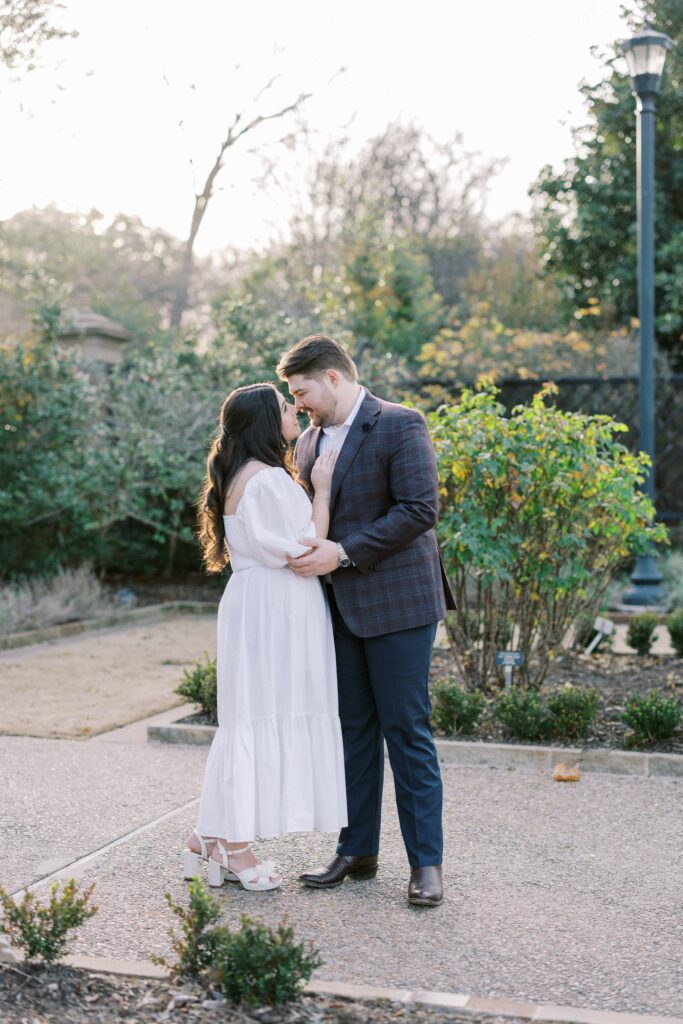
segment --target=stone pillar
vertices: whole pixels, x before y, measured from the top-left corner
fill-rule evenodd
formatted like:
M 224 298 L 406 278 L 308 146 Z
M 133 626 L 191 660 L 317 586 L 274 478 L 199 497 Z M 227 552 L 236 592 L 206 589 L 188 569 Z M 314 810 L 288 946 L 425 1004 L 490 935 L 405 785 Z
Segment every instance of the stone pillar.
M 60 346 L 78 353 L 86 363 L 95 364 L 105 368 L 122 362 L 126 345 L 132 340 L 131 335 L 119 324 L 104 316 L 95 313 L 90 310 L 74 312 L 58 336 Z

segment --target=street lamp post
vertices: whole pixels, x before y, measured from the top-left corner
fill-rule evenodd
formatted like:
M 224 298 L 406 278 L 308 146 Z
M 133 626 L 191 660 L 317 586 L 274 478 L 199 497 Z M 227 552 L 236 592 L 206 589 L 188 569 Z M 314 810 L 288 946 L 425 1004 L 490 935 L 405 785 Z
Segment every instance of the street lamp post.
M 673 45 L 670 37 L 646 27 L 641 33 L 621 44 L 631 78 L 632 87 L 636 96 L 637 140 L 637 214 L 638 236 L 638 308 L 640 328 L 639 448 L 649 455 L 652 463 L 644 484 L 645 493 L 654 501 L 655 493 L 655 348 L 654 325 L 654 154 L 655 102 L 658 93 L 667 51 Z M 633 586 L 623 598 L 626 605 L 657 605 L 662 599 L 661 577 L 653 551 L 638 558 L 631 579 Z

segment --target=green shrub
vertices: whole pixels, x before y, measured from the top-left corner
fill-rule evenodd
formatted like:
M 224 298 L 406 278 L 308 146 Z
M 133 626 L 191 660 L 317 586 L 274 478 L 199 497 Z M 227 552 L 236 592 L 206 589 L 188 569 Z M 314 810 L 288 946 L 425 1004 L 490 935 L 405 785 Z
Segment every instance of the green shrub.
M 209 716 L 213 722 L 217 722 L 217 686 L 216 659 L 210 659 L 206 653 L 203 660 L 199 658 L 194 664 L 191 670 L 184 671 L 182 680 L 175 692 L 190 702 L 197 704 L 203 713 Z
M 232 1003 L 252 1006 L 279 1005 L 297 999 L 303 983 L 309 980 L 313 972 L 322 962 L 316 949 L 307 942 L 295 943 L 294 929 L 283 920 L 274 930 L 246 915 L 241 916 L 241 927 L 235 931 L 218 923 L 221 914 L 220 905 L 209 893 L 200 878 L 193 878 L 188 885 L 189 905 L 186 909 L 175 902 L 169 893 L 165 894 L 166 902 L 182 924 L 180 935 L 169 929 L 172 947 L 178 959 L 172 964 L 163 957 L 153 957 L 154 962 L 169 968 L 175 978 L 208 977 Z
M 562 738 L 574 739 L 584 737 L 597 716 L 599 703 L 597 692 L 593 689 L 566 684 L 563 688 L 549 695 L 547 699 L 547 706 L 552 716 L 552 729 L 554 734 Z
M 537 691 L 513 688 L 510 693 L 501 695 L 494 704 L 494 715 L 511 735 L 515 738 L 527 741 L 534 741 L 546 739 L 551 735 L 553 725 L 552 719 L 547 709 L 542 703 Z
M 659 621 L 656 614 L 649 612 L 644 612 L 633 617 L 630 622 L 627 633 L 627 644 L 641 656 L 647 655 L 650 651 L 655 639 L 655 631 Z
M 683 657 L 683 608 L 679 608 L 668 616 L 666 622 L 673 648 L 680 657 Z
M 49 902 L 45 907 L 39 903 L 34 893 L 26 890 L 19 904 L 0 886 L 0 901 L 4 914 L 0 922 L 0 931 L 5 933 L 13 946 L 23 949 L 27 960 L 38 959 L 51 963 L 61 958 L 66 951 L 68 932 L 80 926 L 97 912 L 97 906 L 88 906 L 95 885 L 93 884 L 79 894 L 76 881 L 72 878 L 64 886 L 59 896 L 59 882 L 51 884 Z
M 215 926 L 220 917 L 220 905 L 209 893 L 199 878 L 192 878 L 188 885 L 189 906 L 187 909 L 174 902 L 170 893 L 165 893 L 164 897 L 169 907 L 180 920 L 181 934 L 177 935 L 171 927 L 168 931 L 172 947 L 177 957 L 177 961 L 171 964 L 164 957 L 153 957 L 154 962 L 169 968 L 173 977 L 196 977 L 211 964 L 217 945 L 219 931 Z
M 84 561 L 97 555 L 101 542 L 99 531 L 93 527 L 112 488 L 102 451 L 105 425 L 101 415 L 96 386 L 83 371 L 76 357 L 44 342 L 29 341 L 19 344 L 0 342 L 0 405 L 3 431 L 0 449 L 0 562 L 4 578 L 17 578 L 32 574 L 51 575 L 63 565 Z
M 518 628 L 514 646 L 526 654 L 525 664 L 518 669 L 520 685 L 539 689 L 555 656 L 563 646 L 571 624 L 582 613 L 600 607 L 601 597 L 614 572 L 634 553 L 644 553 L 651 543 L 667 540 L 662 524 L 653 525 L 654 507 L 640 489 L 649 461 L 645 454 L 633 455 L 616 439 L 626 428 L 605 415 L 585 415 L 558 409 L 550 404 L 556 386 L 545 384 L 527 405 L 519 405 L 509 413 L 497 399 L 498 390 L 487 382 L 477 390 L 464 389 L 457 405 L 441 407 L 428 418 L 437 455 L 442 503 L 437 530 L 446 569 L 453 584 L 457 609 L 447 620 L 459 669 L 469 688 L 483 690 L 498 678 L 494 651 L 509 622 Z
M 634 741 L 639 744 L 669 739 L 675 732 L 681 720 L 681 709 L 675 697 L 667 698 L 654 691 L 644 695 L 636 695 L 628 700 L 621 718 L 634 732 Z
M 309 980 L 313 972 L 322 962 L 317 950 L 308 942 L 294 942 L 294 929 L 284 921 L 273 929 L 247 915 L 242 915 L 240 930 L 232 932 L 221 928 L 211 973 L 213 979 L 227 999 L 236 1004 L 246 1004 L 254 1007 L 266 1005 L 277 1006 L 294 1000 L 300 995 L 302 984 Z
M 453 680 L 441 679 L 435 682 L 433 688 L 433 700 L 432 721 L 436 730 L 441 733 L 448 735 L 459 734 L 470 734 L 474 729 L 480 717 L 486 702 L 484 696 L 477 692 L 470 692 L 459 686 Z

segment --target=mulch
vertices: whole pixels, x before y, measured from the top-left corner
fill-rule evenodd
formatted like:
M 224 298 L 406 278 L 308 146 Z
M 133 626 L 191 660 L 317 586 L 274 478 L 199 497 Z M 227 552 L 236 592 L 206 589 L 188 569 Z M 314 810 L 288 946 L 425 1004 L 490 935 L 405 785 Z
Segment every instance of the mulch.
M 554 662 L 541 689 L 541 695 L 568 683 L 593 688 L 598 692 L 600 703 L 598 718 L 588 736 L 578 741 L 561 742 L 553 739 L 553 745 L 631 749 L 683 754 L 683 727 L 679 727 L 677 734 L 670 740 L 636 748 L 632 744 L 628 727 L 620 720 L 627 698 L 654 690 L 667 697 L 676 697 L 683 702 L 683 659 L 675 656 L 657 656 L 617 655 L 607 652 L 592 655 L 587 660 L 573 654 L 565 654 Z M 471 736 L 462 738 L 493 742 L 511 741 L 502 728 L 491 715 L 485 712 L 479 724 Z M 458 671 L 454 657 L 448 649 L 435 649 L 432 660 L 431 679 L 448 678 L 458 679 Z
M 227 1004 L 216 992 L 193 983 L 178 985 L 171 982 L 95 973 L 62 965 L 21 964 L 0 967 L 0 1020 L 6 1024 L 119 1024 L 123 1020 L 137 1024 L 160 1024 L 164 1022 L 186 1022 L 190 1024 L 210 1024 L 214 1022 L 234 1022 L 240 1024 L 389 1024 L 482 1024 L 496 1020 L 495 1015 L 428 1009 L 416 1005 L 305 995 L 297 1002 L 278 1007 L 251 1008 Z M 522 1024 L 521 1018 L 505 1017 L 506 1024 Z
M 621 749 L 683 754 L 683 724 L 672 739 L 637 747 L 632 743 L 631 732 L 621 718 L 627 699 L 636 694 L 643 694 L 653 690 L 667 697 L 676 697 L 683 705 L 683 659 L 671 656 L 614 655 L 610 653 L 598 653 L 585 660 L 573 654 L 565 654 L 553 664 L 541 689 L 541 695 L 570 683 L 595 689 L 600 697 L 598 717 L 587 736 L 578 740 L 552 739 L 552 746 Z M 525 741 L 509 736 L 493 716 L 490 703 L 472 734 L 448 738 L 500 743 L 511 742 L 522 745 Z M 453 679 L 462 685 L 455 660 L 450 650 L 438 647 L 433 653 L 430 675 L 432 685 L 437 679 Z M 184 724 L 215 725 L 215 721 L 208 715 L 198 712 L 181 719 Z

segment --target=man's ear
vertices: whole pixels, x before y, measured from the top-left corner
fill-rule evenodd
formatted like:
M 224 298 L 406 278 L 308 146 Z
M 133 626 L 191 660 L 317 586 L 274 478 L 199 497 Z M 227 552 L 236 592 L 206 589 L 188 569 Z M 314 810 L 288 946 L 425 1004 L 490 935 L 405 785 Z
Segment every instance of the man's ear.
M 325 371 L 324 375 L 328 382 L 331 387 L 335 389 L 338 387 L 340 378 L 338 373 L 335 369 L 331 368 Z

